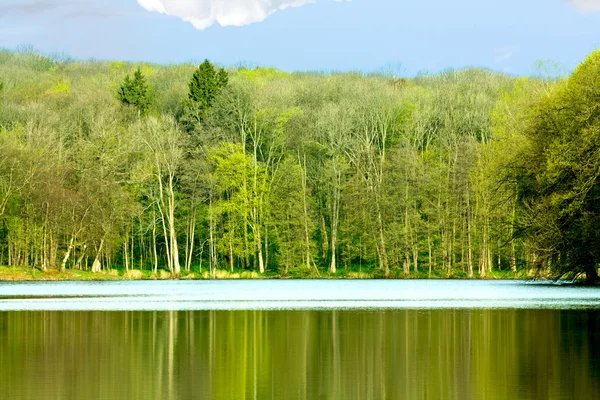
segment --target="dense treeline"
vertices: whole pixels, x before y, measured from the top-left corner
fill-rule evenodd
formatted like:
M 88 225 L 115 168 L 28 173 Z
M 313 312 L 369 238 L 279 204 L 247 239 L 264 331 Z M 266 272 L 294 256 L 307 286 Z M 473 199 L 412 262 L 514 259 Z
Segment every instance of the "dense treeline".
M 31 52 L 0 51 L 0 222 L 0 265 L 28 265 L 44 269 L 90 269 L 95 272 L 112 268 L 157 270 L 165 268 L 177 276 L 185 271 L 252 270 L 288 276 L 314 276 L 362 271 L 381 276 L 482 276 L 498 271 L 544 271 L 566 259 L 565 249 L 550 245 L 540 226 L 546 226 L 534 210 L 538 190 L 546 190 L 534 182 L 541 166 L 533 166 L 532 131 L 547 132 L 540 115 L 548 116 L 546 124 L 559 128 L 543 105 L 547 97 L 561 97 L 551 107 L 561 107 L 563 82 L 511 77 L 483 70 L 469 69 L 407 79 L 351 74 L 287 73 L 267 68 L 218 70 L 212 64 L 164 66 L 115 62 L 76 62 L 54 59 Z M 590 180 L 598 163 L 585 167 Z M 589 98 L 597 101 L 598 84 Z

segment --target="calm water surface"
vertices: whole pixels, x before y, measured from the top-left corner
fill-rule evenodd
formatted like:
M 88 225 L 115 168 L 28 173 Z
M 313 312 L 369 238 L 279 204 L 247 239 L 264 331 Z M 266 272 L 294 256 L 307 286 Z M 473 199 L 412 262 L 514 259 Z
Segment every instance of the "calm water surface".
M 471 399 L 600 399 L 600 291 L 596 289 L 516 282 L 412 281 L 255 281 L 249 282 L 153 282 L 0 284 L 0 398 L 7 399 Z

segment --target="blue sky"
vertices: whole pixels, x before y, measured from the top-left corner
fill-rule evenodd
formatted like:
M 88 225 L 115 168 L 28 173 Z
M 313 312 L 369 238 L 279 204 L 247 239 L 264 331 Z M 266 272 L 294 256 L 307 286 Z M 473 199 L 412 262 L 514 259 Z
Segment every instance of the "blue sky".
M 398 0 L 354 0 L 348 1 L 304 0 L 0 0 L 0 47 L 15 48 L 21 45 L 30 45 L 45 53 L 66 53 L 78 59 L 118 59 L 172 63 L 208 59 L 226 65 L 241 64 L 271 66 L 290 71 L 301 70 L 381 71 L 410 76 L 422 71 L 434 72 L 448 68 L 481 67 L 522 75 L 534 74 L 536 60 L 554 60 L 565 73 L 571 70 L 592 51 L 600 47 L 600 0 L 457 0 L 453 1 L 431 0 L 412 1 Z M 287 5 L 297 6 L 278 10 Z

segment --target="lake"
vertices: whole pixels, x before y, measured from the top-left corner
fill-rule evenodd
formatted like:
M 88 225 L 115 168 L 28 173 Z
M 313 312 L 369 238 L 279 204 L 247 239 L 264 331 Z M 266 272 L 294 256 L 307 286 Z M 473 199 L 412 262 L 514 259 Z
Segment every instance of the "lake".
M 487 281 L 314 281 L 90 282 L 0 283 L 0 398 L 13 399 L 473 399 L 600 399 L 600 289 L 546 283 Z

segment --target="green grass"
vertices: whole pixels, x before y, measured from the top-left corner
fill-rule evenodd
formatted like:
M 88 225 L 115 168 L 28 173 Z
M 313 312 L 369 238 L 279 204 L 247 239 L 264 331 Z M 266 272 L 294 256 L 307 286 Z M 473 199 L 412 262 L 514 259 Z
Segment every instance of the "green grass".
M 138 270 L 127 272 L 120 268 L 94 274 L 88 271 L 67 270 L 64 274 L 57 270 L 49 270 L 45 272 L 38 269 L 27 267 L 0 267 L 0 281 L 90 281 L 121 280 L 162 280 L 173 279 L 169 271 L 161 270 L 156 275 L 150 270 Z M 217 270 L 216 279 L 222 280 L 239 279 L 385 279 L 383 272 L 377 268 L 353 266 L 339 269 L 336 274 L 330 274 L 326 269 L 319 269 L 319 276 L 314 269 L 309 271 L 305 268 L 296 268 L 285 271 L 268 270 L 263 274 L 247 270 Z M 417 273 L 412 272 L 406 277 L 402 270 L 395 269 L 390 272 L 389 279 L 468 279 L 465 271 L 458 270 L 448 275 L 442 271 L 436 270 L 430 275 L 427 269 L 421 270 Z M 530 278 L 524 271 L 514 274 L 510 271 L 494 271 L 485 277 L 481 278 L 475 273 L 474 279 L 526 279 Z M 211 279 L 210 271 L 204 267 L 202 273 L 192 270 L 191 272 L 183 271 L 178 279 L 193 280 Z
M 93 274 L 87 271 L 71 270 L 67 270 L 64 274 L 57 270 L 51 270 L 44 272 L 38 269 L 25 267 L 6 267 L 0 266 L 0 281 L 33 281 L 37 280 L 44 281 L 58 281 L 62 280 L 69 281 L 81 281 L 118 280 L 122 278 L 107 273 Z

